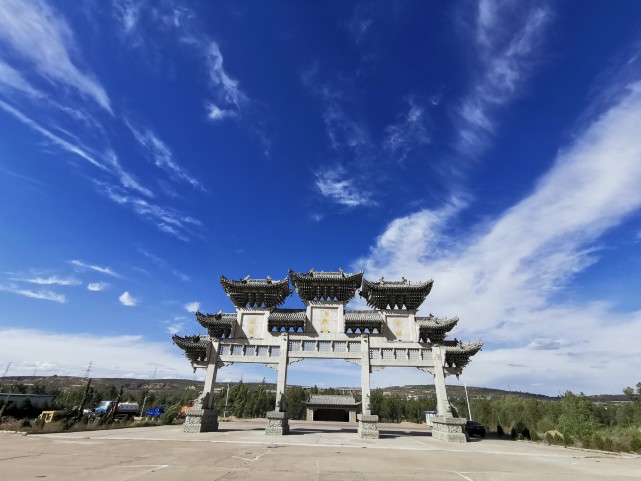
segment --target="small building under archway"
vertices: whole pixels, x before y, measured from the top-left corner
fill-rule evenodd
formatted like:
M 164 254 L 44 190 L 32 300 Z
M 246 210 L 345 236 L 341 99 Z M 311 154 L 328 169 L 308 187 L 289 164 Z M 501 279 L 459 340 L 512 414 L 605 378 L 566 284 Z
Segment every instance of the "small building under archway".
M 352 395 L 311 395 L 309 401 L 305 402 L 307 410 L 306 421 L 332 421 L 356 423 L 357 419 L 356 416 L 358 408 L 361 403 L 356 401 Z

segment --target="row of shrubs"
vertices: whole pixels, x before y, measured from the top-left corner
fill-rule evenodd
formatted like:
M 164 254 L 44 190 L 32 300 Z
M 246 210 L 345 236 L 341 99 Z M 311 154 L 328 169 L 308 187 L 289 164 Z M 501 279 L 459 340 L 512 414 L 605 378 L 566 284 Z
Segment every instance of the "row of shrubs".
M 73 415 L 61 420 L 49 423 L 45 423 L 42 419 L 31 420 L 27 418 L 19 420 L 4 420 L 2 424 L 3 429 L 39 433 L 69 431 L 78 431 L 133 427 L 137 427 L 172 424 L 176 421 L 181 408 L 181 404 L 177 404 L 168 407 L 163 415 L 158 419 L 144 418 L 140 421 L 135 421 L 131 419 L 123 421 L 116 421 L 107 417 L 103 417 L 93 420 L 86 415 L 77 420 Z
M 571 435 L 566 434 L 547 432 L 542 438 L 535 430 L 531 431 L 522 423 L 518 423 L 510 429 L 510 438 L 516 440 L 530 440 L 536 442 L 545 442 L 550 445 L 576 446 L 588 449 L 592 449 L 615 452 L 632 452 L 641 454 L 641 438 L 634 434 L 630 439 L 623 438 L 618 441 L 612 439 L 606 436 L 604 437 L 596 433 L 590 437 L 585 439 L 574 439 Z M 506 433 L 501 425 L 497 425 L 496 433 L 498 437 L 505 437 Z

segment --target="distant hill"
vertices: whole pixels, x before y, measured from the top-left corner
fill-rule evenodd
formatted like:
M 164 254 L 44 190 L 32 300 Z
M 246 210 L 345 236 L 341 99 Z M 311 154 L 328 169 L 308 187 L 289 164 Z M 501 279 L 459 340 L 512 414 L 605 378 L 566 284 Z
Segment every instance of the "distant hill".
M 190 390 L 200 392 L 203 388 L 204 383 L 200 381 L 180 379 L 142 379 L 120 378 L 92 378 L 92 387 L 97 388 L 105 388 L 113 385 L 118 387 L 122 385 L 125 391 Z M 43 387 L 49 392 L 56 389 L 64 389 L 81 387 L 86 385 L 86 379 L 81 377 L 52 375 L 47 377 L 33 376 L 11 376 L 0 378 L 1 391 L 6 391 L 7 385 L 22 384 L 29 388 L 35 385 Z M 544 400 L 551 400 L 557 398 L 545 395 L 516 391 L 512 391 L 490 388 L 467 386 L 469 398 L 494 398 L 510 396 L 526 397 Z M 413 396 L 435 396 L 435 385 L 406 385 L 404 386 L 389 386 L 381 389 L 387 395 L 398 395 L 402 397 Z M 602 395 L 587 396 L 595 402 L 622 402 L 628 399 L 622 394 L 602 394 Z M 449 385 L 447 388 L 449 397 L 465 397 L 463 386 Z M 355 393 L 360 392 L 360 387 L 337 387 L 337 389 Z M 268 389 L 275 389 L 275 384 L 266 382 Z M 221 387 L 228 383 L 218 383 L 217 387 Z M 245 383 L 251 385 L 261 383 Z

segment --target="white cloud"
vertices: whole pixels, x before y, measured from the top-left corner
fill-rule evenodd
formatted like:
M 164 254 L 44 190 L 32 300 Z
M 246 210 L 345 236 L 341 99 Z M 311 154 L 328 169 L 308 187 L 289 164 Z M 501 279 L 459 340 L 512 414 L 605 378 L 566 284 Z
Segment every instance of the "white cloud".
M 130 295 L 131 294 L 127 291 L 126 291 L 118 297 L 119 301 L 125 306 L 129 307 L 136 306 L 139 300 Z
M 59 333 L 18 328 L 5 328 L 0 329 L 0 350 L 4 358 L 12 360 L 10 375 L 32 375 L 35 367 L 40 375 L 54 375 L 84 376 L 89 362 L 93 360 L 91 374 L 98 377 L 119 377 L 150 378 L 149 367 L 140 359 L 150 359 L 159 365 L 156 378 L 180 378 L 193 379 L 191 366 L 180 349 L 173 345 L 170 339 L 159 342 L 153 342 L 146 339 L 141 335 L 106 336 L 70 332 Z M 29 349 L 24 348 L 24 339 L 29 339 Z
M 111 113 L 110 99 L 101 84 L 89 74 L 83 73 L 72 59 L 79 45 L 66 21 L 61 16 L 42 0 L 35 0 L 27 2 L 19 0 L 4 0 L 0 5 L 0 38 L 25 60 L 29 61 L 35 68 L 38 73 L 47 79 L 58 82 L 94 99 L 98 104 Z
M 337 203 L 346 207 L 353 207 L 365 205 L 376 205 L 376 202 L 371 199 L 371 194 L 366 191 L 358 189 L 354 184 L 354 180 L 347 178 L 341 178 L 341 169 L 337 168 L 332 171 L 320 173 L 316 175 L 316 186 L 322 195 Z
M 82 270 L 92 270 L 104 274 L 114 277 L 119 277 L 121 276 L 108 267 L 103 267 L 95 265 L 89 264 L 80 260 L 70 260 L 69 263 L 74 266 Z
M 95 292 L 99 292 L 105 290 L 109 285 L 108 283 L 102 282 L 97 282 L 93 283 L 88 283 L 86 288 L 90 291 Z
M 0 291 L 8 292 L 35 299 L 46 300 L 55 302 L 60 303 L 66 303 L 66 298 L 64 295 L 56 293 L 52 291 L 44 291 L 46 290 L 35 291 L 20 288 L 14 285 L 0 285 Z
M 172 335 L 180 333 L 183 329 L 184 327 L 184 323 L 180 322 L 176 322 L 176 323 L 169 324 L 166 328 L 166 332 Z
M 225 120 L 223 119 L 237 117 L 237 112 L 233 110 L 227 109 L 222 109 L 216 105 L 211 102 L 208 106 L 208 118 L 214 121 Z
M 572 342 L 566 340 L 558 339 L 540 338 L 536 338 L 527 346 L 529 349 L 540 350 L 556 350 L 567 347 L 571 346 Z
M 135 30 L 141 15 L 142 3 L 129 0 L 115 0 L 113 4 L 114 12 L 118 18 L 125 34 L 130 34 Z
M 156 166 L 170 174 L 173 180 L 182 181 L 187 183 L 196 188 L 204 190 L 202 184 L 196 179 L 188 174 L 175 160 L 171 151 L 168 146 L 149 129 L 136 129 L 130 122 L 126 122 L 138 143 L 145 148 L 145 152 L 153 161 Z
M 184 308 L 188 311 L 186 312 L 195 313 L 200 309 L 200 303 L 198 302 L 192 302 L 185 304 Z
M 357 263 L 372 279 L 383 275 L 389 279 L 404 277 L 414 280 L 435 279 L 435 286 L 424 308 L 439 315 L 460 315 L 461 319 L 456 332 L 457 337 L 483 338 L 495 346 L 486 348 L 476 356 L 467 371 L 477 384 L 504 387 L 506 382 L 525 390 L 533 381 L 545 383 L 543 390 L 554 395 L 560 389 L 613 392 L 630 383 L 641 369 L 641 359 L 631 354 L 637 352 L 636 341 L 641 335 L 641 313 L 622 313 L 604 302 L 558 304 L 556 296 L 576 274 L 598 260 L 594 242 L 609 229 L 624 222 L 627 216 L 641 208 L 641 171 L 638 167 L 641 156 L 641 145 L 638 141 L 638 126 L 641 122 L 641 84 L 630 84 L 604 112 L 576 136 L 573 144 L 560 151 L 552 168 L 540 181 L 532 193 L 496 218 L 454 237 L 447 230 L 449 222 L 462 206 L 455 203 L 438 211 L 425 210 L 393 221 L 379 238 L 369 254 Z M 595 369 L 607 368 L 608 376 L 595 377 Z M 515 371 L 515 364 L 527 365 L 527 372 Z

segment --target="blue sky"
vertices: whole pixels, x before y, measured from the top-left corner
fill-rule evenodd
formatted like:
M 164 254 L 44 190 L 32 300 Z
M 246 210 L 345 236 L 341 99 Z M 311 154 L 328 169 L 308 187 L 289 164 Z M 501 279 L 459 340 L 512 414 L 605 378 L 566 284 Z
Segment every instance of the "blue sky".
M 284 278 L 288 270 L 365 270 L 365 278 L 436 280 L 421 313 L 461 317 L 453 337 L 487 342 L 459 380 L 468 384 L 552 394 L 569 389 L 589 393 L 614 392 L 639 381 L 641 230 L 641 3 L 633 1 L 607 2 L 470 2 L 142 2 L 127 0 L 75 2 L 0 0 L 0 367 L 11 363 L 9 374 L 82 374 L 91 360 L 94 376 L 193 377 L 187 362 L 169 336 L 201 332 L 192 311 L 234 310 L 218 283 L 218 275 Z M 306 362 L 291 366 L 290 383 L 358 386 L 359 370 L 350 364 Z M 372 375 L 374 386 L 432 382 L 422 371 L 385 369 Z M 275 380 L 275 370 L 234 365 L 221 371 L 222 380 Z M 303 305 L 294 295 L 286 307 Z

